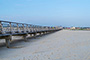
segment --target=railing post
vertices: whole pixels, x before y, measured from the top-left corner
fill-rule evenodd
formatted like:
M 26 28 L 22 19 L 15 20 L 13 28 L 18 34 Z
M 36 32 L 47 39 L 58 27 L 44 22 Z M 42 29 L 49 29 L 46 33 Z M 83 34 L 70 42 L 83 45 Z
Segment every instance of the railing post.
M 22 24 L 23 28 L 23 32 L 25 33 L 26 32 L 24 26 L 24 24 Z
M 37 32 L 37 26 L 35 26 L 35 32 Z
M 6 43 L 6 47 L 9 48 L 10 46 L 10 36 L 9 36 L 5 39 Z
M 11 22 L 9 23 L 10 27 L 10 33 L 12 33 L 12 29 Z
M 26 28 L 26 29 L 29 33 L 28 25 L 27 23 Z
M 30 28 L 30 32 L 32 32 L 32 25 L 30 25 L 29 30 Z
M 18 23 L 17 24 L 17 32 L 20 33 Z
M 12 28 L 12 33 L 15 33 L 15 26 L 13 24 L 11 28 Z
M 34 32 L 34 24 L 32 27 L 32 31 Z
M 0 34 L 3 34 L 3 29 L 1 21 L 0 22 Z
M 30 29 L 30 25 L 28 25 L 28 32 L 32 31 Z
M 26 35 L 24 36 L 23 37 L 25 42 L 27 42 L 27 35 Z

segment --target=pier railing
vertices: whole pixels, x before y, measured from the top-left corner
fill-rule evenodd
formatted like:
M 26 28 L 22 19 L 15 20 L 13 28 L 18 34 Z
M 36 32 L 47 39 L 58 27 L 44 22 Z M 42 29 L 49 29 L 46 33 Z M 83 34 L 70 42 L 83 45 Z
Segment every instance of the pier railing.
M 26 41 L 27 39 L 26 38 L 27 34 L 34 34 L 34 37 L 37 33 L 41 33 L 39 34 L 44 33 L 42 34 L 46 33 L 44 34 L 56 31 L 63 29 L 59 27 L 55 27 L 43 26 L 35 25 L 23 23 L 19 23 L 6 21 L 1 21 L 0 19 L 0 39 L 5 39 L 6 41 L 6 45 L 8 48 L 10 43 L 8 42 L 13 39 L 11 39 L 13 35 L 14 36 L 19 36 L 17 35 L 23 36 Z
M 61 28 L 57 27 L 53 27 L 43 26 L 28 24 L 22 23 L 11 22 L 5 21 L 0 21 L 0 34 L 11 34 L 24 33 L 30 33 L 35 32 L 46 31 L 55 30 L 59 30 Z

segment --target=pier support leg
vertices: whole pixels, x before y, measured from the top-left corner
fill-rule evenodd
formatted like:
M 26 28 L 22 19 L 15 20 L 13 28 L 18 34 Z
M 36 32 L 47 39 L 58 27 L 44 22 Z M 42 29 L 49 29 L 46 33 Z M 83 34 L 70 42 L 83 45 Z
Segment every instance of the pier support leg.
M 6 47 L 9 48 L 10 48 L 10 39 L 5 39 L 6 41 Z
M 25 42 L 27 42 L 27 37 L 25 36 L 23 36 Z
M 40 32 L 39 35 L 42 35 Z
M 39 34 L 40 38 L 42 35 L 42 33 L 40 31 Z
M 44 32 L 41 33 L 44 35 Z
M 35 39 L 37 34 L 37 33 L 35 33 L 34 36 Z
M 32 37 L 32 34 L 30 34 L 30 37 Z
M 36 38 L 37 33 L 35 33 L 34 35 Z
M 43 33 L 46 34 L 46 32 Z
M 10 35 L 10 41 L 12 41 L 12 35 Z
M 48 34 L 47 30 L 46 33 L 47 34 Z
M 43 32 L 40 32 L 41 35 L 43 35 Z

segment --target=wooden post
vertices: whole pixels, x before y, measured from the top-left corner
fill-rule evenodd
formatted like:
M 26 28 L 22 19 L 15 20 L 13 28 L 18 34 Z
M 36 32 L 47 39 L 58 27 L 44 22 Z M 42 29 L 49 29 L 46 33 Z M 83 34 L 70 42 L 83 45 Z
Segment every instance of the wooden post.
M 9 48 L 10 46 L 10 39 L 8 38 L 4 39 L 6 40 L 6 47 Z
M 36 33 L 34 33 L 34 38 L 36 35 Z
M 35 32 L 37 32 L 37 26 L 35 26 Z
M 24 36 L 23 37 L 25 42 L 27 42 L 27 35 L 26 35 Z
M 39 35 L 42 35 L 42 32 L 40 32 Z
M 34 33 L 34 38 L 36 38 L 37 33 Z
M 23 25 L 23 32 L 26 33 L 26 31 L 24 25 L 25 24 L 21 24 Z
M 23 28 L 23 34 L 24 32 L 24 24 L 22 24 Z
M 43 33 L 46 34 L 46 32 Z
M 14 25 L 10 28 L 12 28 L 12 33 L 15 33 L 15 26 Z
M 29 27 L 29 25 L 27 23 L 26 29 L 29 33 L 30 32 Z
M 42 32 L 39 32 L 39 36 L 41 37 L 42 36 Z
M 10 25 L 10 33 L 12 33 L 12 29 L 11 22 L 9 23 Z
M 20 33 L 19 27 L 17 22 L 17 32 Z
M 32 32 L 32 28 L 30 24 L 29 28 L 30 32 Z
M 35 28 L 33 24 L 33 28 L 32 26 L 33 30 L 33 32 L 35 32 Z
M 30 34 L 30 37 L 32 37 L 32 34 Z
M 0 22 L 0 34 L 4 33 L 3 32 L 3 30 L 1 20 Z
M 10 40 L 11 42 L 12 40 L 12 36 L 11 34 L 9 38 Z

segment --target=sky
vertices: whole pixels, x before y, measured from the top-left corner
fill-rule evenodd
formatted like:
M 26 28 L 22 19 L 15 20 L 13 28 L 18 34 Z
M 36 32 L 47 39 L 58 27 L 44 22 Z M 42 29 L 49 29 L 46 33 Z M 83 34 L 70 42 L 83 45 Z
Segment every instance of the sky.
M 15 22 L 25 23 L 38 25 L 57 26 L 62 26 L 67 27 L 71 26 L 82 27 L 89 27 L 90 25 L 90 0 L 0 0 L 0 20 L 10 21 Z

